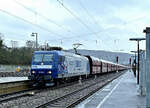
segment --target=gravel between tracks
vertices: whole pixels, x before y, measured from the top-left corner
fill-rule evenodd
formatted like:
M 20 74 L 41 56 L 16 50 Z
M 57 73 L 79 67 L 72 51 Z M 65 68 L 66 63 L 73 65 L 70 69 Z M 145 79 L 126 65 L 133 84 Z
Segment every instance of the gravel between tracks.
M 0 77 L 28 77 L 30 74 L 29 70 L 25 71 L 17 72 L 0 72 Z

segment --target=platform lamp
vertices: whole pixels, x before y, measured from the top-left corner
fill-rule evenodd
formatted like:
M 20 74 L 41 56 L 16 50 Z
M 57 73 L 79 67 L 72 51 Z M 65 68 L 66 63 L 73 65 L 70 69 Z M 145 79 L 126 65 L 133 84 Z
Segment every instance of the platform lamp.
M 34 33 L 32 32 L 31 36 L 34 37 L 35 35 L 36 39 L 36 51 L 38 48 L 38 36 L 37 38 L 38 34 L 39 33 Z
M 143 40 L 145 40 L 145 38 L 131 38 L 128 40 L 133 41 L 137 41 L 137 48 L 138 56 L 138 60 L 137 73 L 137 84 L 139 84 L 139 63 L 140 59 L 139 54 L 139 42 Z

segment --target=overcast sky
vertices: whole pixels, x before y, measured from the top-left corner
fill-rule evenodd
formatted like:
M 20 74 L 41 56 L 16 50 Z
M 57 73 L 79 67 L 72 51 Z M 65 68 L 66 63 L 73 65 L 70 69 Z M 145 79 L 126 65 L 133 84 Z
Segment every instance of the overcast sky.
M 150 26 L 149 18 L 150 8 L 150 0 L 89 0 L 60 0 L 63 6 L 56 0 L 1 0 L 0 7 L 0 32 L 4 34 L 4 38 L 6 46 L 10 46 L 10 40 L 18 41 L 19 46 L 24 46 L 27 40 L 35 40 L 35 37 L 31 37 L 32 32 L 38 32 L 38 42 L 41 44 L 48 43 L 52 46 L 60 46 L 66 49 L 72 48 L 72 43 L 79 43 L 84 44 L 80 48 L 84 49 L 95 50 L 120 51 L 128 52 L 132 50 L 136 50 L 136 42 L 129 42 L 129 38 L 138 37 L 145 37 L 143 30 L 146 26 Z M 140 46 L 144 49 L 145 47 L 145 42 L 141 42 Z M 64 9 L 65 6 L 68 10 Z

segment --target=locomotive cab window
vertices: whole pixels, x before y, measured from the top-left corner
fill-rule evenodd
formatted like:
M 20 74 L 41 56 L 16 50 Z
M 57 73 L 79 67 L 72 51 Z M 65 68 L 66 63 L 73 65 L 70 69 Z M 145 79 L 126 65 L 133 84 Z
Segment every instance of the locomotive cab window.
M 35 54 L 33 58 L 33 61 L 36 62 L 52 62 L 53 60 L 53 54 Z
M 53 60 L 53 54 L 44 54 L 43 61 L 44 62 L 52 62 Z
M 35 54 L 33 58 L 33 61 L 36 62 L 41 62 L 43 57 L 43 54 Z

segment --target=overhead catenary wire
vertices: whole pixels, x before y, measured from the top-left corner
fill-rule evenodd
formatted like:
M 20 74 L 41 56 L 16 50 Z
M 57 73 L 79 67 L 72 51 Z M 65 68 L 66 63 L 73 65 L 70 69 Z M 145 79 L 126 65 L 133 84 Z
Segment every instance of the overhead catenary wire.
M 75 36 L 68 37 L 64 37 L 57 39 L 53 39 L 50 41 L 59 40 L 69 40 L 73 38 L 78 38 L 85 35 L 88 36 L 89 35 L 98 34 L 102 32 L 103 31 L 99 31 L 97 32 L 91 33 L 83 34 Z
M 84 5 L 82 2 L 82 0 L 78 0 L 80 5 L 87 14 L 91 20 L 92 20 L 93 24 L 97 25 L 98 28 L 102 28 L 100 26 L 93 15 L 92 15 Z M 97 35 L 98 37 L 98 34 L 94 34 Z M 101 42 L 102 44 L 102 39 Z M 102 30 L 101 29 L 101 31 L 102 31 Z M 97 41 L 96 42 L 97 44 Z M 101 44 L 101 46 L 102 46 L 102 45 Z
M 16 3 L 29 11 L 30 11 L 40 16 L 45 19 L 51 23 L 52 23 L 61 28 L 64 29 L 62 26 L 56 23 L 50 19 L 46 17 L 32 9 L 24 5 L 16 0 L 14 0 Z M 93 33 L 89 33 L 89 35 L 95 34 L 96 36 L 97 34 L 97 32 L 91 32 Z M 76 35 L 75 33 L 75 36 L 80 37 L 82 35 Z M 67 32 L 73 33 L 75 32 L 69 31 Z M 60 39 L 62 39 L 66 38 L 64 37 L 62 38 Z M 71 38 L 74 37 L 73 35 Z M 85 35 L 84 33 L 83 35 Z M 74 15 L 75 15 L 75 14 L 74 13 Z M 80 19 L 79 18 L 79 20 L 80 20 Z M 82 20 L 81 19 L 81 21 L 82 21 Z M 87 34 L 86 33 L 86 35 L 87 35 Z M 67 36 L 67 38 L 68 38 L 68 37 Z
M 66 10 L 75 17 L 76 16 L 73 12 L 68 9 L 64 4 L 62 4 L 64 3 L 59 0 L 57 0 Z M 82 3 L 81 6 L 82 4 L 82 8 L 84 8 L 86 12 L 89 16 L 90 17 L 92 18 L 95 23 L 97 23 L 97 22 L 94 18 L 88 11 Z M 107 29 L 105 29 L 105 31 L 109 29 L 113 28 L 115 27 L 111 27 Z M 66 37 L 67 40 L 69 38 L 73 38 L 71 37 Z M 60 39 L 58 40 L 62 40 L 62 38 Z M 114 40 L 110 38 L 112 41 Z M 104 32 L 103 30 L 102 32 Z M 64 38 L 63 41 L 64 40 L 65 40 Z M 78 19 L 78 16 L 77 17 Z M 82 21 L 82 20 L 81 19 L 81 21 Z M 124 24 L 123 23 L 123 25 L 124 25 Z M 93 32 L 93 34 L 94 34 L 94 33 Z M 80 37 L 80 36 L 79 35 L 79 37 Z M 109 35 L 109 37 L 110 37 L 110 36 Z M 74 16 L 74 15 L 75 15 L 75 16 Z
M 61 5 L 63 6 L 65 5 L 61 2 L 60 1 L 61 0 L 56 0 L 59 1 Z M 115 27 L 111 27 L 107 29 L 105 29 L 105 31 L 109 29 L 113 28 Z M 124 25 L 124 24 L 123 23 L 123 25 Z M 103 32 L 104 32 L 104 31 L 103 30 Z M 111 38 L 111 40 L 112 40 L 112 39 Z
M 91 31 L 92 32 L 93 32 L 89 26 L 85 23 L 74 13 L 68 8 L 59 0 L 56 1 L 66 10 L 72 15 L 75 19 L 87 29 Z
M 86 5 L 85 4 L 85 6 L 86 6 Z M 64 38 L 65 38 L 65 37 L 64 36 Z
M 82 2 L 82 0 L 78 0 L 78 1 L 80 5 L 84 10 L 86 13 L 91 19 L 96 26 L 97 24 L 97 27 L 101 27 L 100 26 L 97 22 L 95 18 L 93 16 L 84 5 Z M 109 35 L 106 36 L 108 36 L 110 40 L 114 40 L 112 39 L 111 38 Z M 104 31 L 103 30 L 103 32 L 104 32 Z
M 39 28 L 43 30 L 56 35 L 62 37 L 63 35 L 58 34 L 48 29 L 37 24 L 35 24 L 25 19 L 13 14 L 2 9 L 0 9 L 0 11 L 10 16 L 14 17 L 27 23 Z
M 69 37 L 63 37 L 62 36 L 62 35 L 57 34 L 51 31 L 50 30 L 43 27 L 37 24 L 35 24 L 31 22 L 20 17 L 10 13 L 4 10 L 0 9 L 0 11 L 10 16 L 14 17 L 27 23 L 39 28 L 50 33 L 52 33 L 61 37 L 62 37 L 63 38 L 60 39 L 71 38 L 75 37 L 75 36 Z M 76 36 L 77 37 L 79 37 L 85 35 L 91 35 L 97 33 L 101 32 L 100 31 L 98 32 L 90 33 L 79 35 Z M 59 38 L 58 40 L 60 40 Z
M 75 35 L 77 35 L 77 34 L 69 29 L 63 27 L 62 25 L 55 23 L 56 22 L 52 20 L 45 16 L 40 13 L 39 13 L 32 9 L 19 2 L 16 0 L 14 0 L 15 2 L 16 3 L 24 8 L 29 11 L 36 14 L 37 15 L 43 18 L 49 22 L 64 30 Z
M 14 0 L 15 2 L 21 6 L 29 11 L 33 12 L 33 13 L 37 14 L 42 17 L 48 21 L 50 21 L 50 23 L 52 23 L 59 27 L 61 27 L 63 30 L 64 28 L 63 29 L 62 26 L 56 23 L 50 19 L 49 19 L 41 14 L 30 8 L 24 5 L 16 0 Z M 90 33 L 79 35 L 74 35 L 77 37 L 79 37 L 84 35 L 88 36 L 86 35 L 91 35 L 99 33 L 100 31 L 96 32 Z M 70 38 L 73 38 L 74 36 L 70 36 L 72 37 L 63 37 L 60 39 L 57 40 L 63 40 L 61 39 L 68 38 L 66 39 Z M 70 30 L 70 32 L 71 32 L 71 31 Z
M 6 40 L 4 40 L 5 44 L 7 41 L 7 43 L 12 41 L 12 39 L 15 41 L 18 43 L 24 43 L 26 46 L 26 42 L 29 41 L 35 42 L 36 40 L 31 39 L 33 40 L 29 39 L 22 38 L 26 36 L 26 35 L 15 33 L 17 32 L 11 32 L 11 34 L 7 32 L 6 33 L 4 32 L 1 34 L 7 34 L 7 36 L 11 36 L 11 37 L 15 36 L 19 36 L 20 37 L 16 37 L 18 38 L 14 40 L 13 38 L 11 39 L 9 38 Z M 43 43 L 43 41 L 38 40 L 38 43 Z
M 89 17 L 93 22 L 93 23 L 99 27 L 99 25 L 96 20 L 93 16 L 84 5 L 81 0 L 78 0 L 80 5 L 87 14 Z
M 47 17 L 46 17 L 32 9 L 24 5 L 16 0 L 14 0 L 17 4 L 21 6 L 27 10 L 32 12 L 40 16 L 45 19 L 51 23 L 52 23 L 59 27 L 63 29 L 66 29 L 64 28 L 60 25 L 56 23 Z M 86 35 L 91 35 L 96 34 L 100 32 L 101 32 L 101 31 L 90 33 L 88 33 L 80 35 L 76 34 L 68 29 L 68 33 L 69 32 L 73 34 L 77 37 L 79 37 L 84 35 L 88 36 Z M 62 38 L 60 39 L 62 39 L 66 38 L 64 37 Z M 73 36 L 69 38 L 75 37 Z M 67 36 L 67 38 L 68 38 L 68 37 Z
M 93 34 L 94 34 L 94 33 L 93 32 Z
M 59 0 L 56 1 L 60 4 L 61 4 L 61 6 L 71 14 L 77 21 L 89 30 L 91 31 L 89 32 L 92 32 L 94 34 L 92 29 L 89 27 L 87 26 L 89 25 L 87 25 L 75 14 L 68 8 L 63 4 L 64 3 Z M 100 37 L 96 34 L 95 35 L 96 37 Z M 102 44 L 101 47 L 103 46 Z

